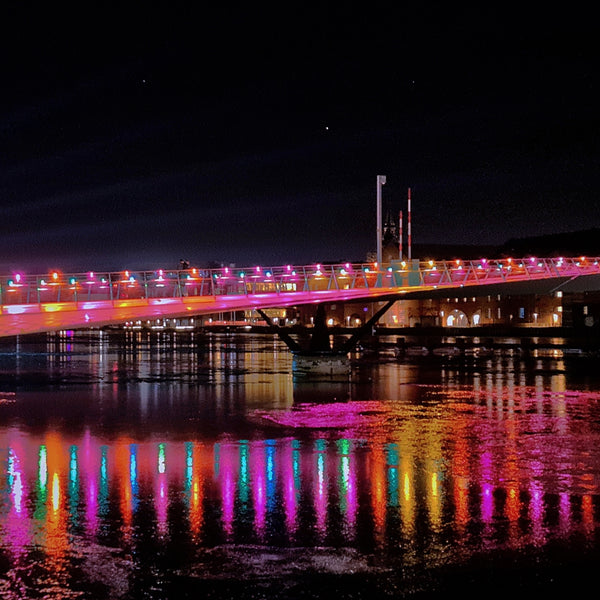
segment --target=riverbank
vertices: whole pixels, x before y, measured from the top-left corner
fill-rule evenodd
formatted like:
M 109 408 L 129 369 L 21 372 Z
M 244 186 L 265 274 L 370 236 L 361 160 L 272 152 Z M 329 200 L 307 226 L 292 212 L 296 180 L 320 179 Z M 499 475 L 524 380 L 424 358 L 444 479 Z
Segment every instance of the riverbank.
M 417 344 L 427 346 L 436 346 L 446 342 L 465 346 L 479 345 L 508 347 L 506 344 L 525 348 L 538 346 L 580 348 L 586 350 L 600 350 L 600 330 L 596 328 L 580 329 L 569 327 L 513 327 L 502 325 L 490 325 L 492 326 L 454 328 L 450 327 L 419 326 L 413 327 L 375 327 L 369 334 L 362 337 L 363 345 L 373 345 L 378 342 L 387 345 Z M 277 328 L 265 326 L 239 327 L 204 327 L 201 331 L 205 333 L 216 332 L 246 332 L 262 334 L 277 334 Z M 280 328 L 286 334 L 309 337 L 313 327 L 301 326 Z M 356 328 L 340 327 L 331 327 L 328 332 L 335 337 L 353 336 L 356 332 Z

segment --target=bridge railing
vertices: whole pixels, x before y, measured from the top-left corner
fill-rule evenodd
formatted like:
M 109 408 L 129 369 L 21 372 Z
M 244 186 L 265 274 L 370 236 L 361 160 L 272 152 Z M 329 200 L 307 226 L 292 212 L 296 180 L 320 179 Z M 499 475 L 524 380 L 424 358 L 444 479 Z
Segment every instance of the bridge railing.
M 40 275 L 13 274 L 0 276 L 0 304 L 6 305 L 129 300 L 194 296 L 285 294 L 331 290 L 425 287 L 454 287 L 520 280 L 576 276 L 600 273 L 599 258 L 528 258 L 519 259 L 512 258 L 444 261 L 394 261 L 381 265 L 374 263 L 349 263 L 267 267 L 254 266 L 248 268 L 226 267 L 215 269 L 192 268 L 183 270 L 130 271 L 97 273 L 93 272 L 65 274 L 57 271 Z

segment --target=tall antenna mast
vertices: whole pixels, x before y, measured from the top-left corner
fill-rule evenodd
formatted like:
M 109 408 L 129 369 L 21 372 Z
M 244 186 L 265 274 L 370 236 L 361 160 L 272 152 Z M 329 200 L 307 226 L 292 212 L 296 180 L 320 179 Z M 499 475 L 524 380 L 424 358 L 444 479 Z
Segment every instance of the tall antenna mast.
M 411 189 L 409 186 L 408 191 L 408 221 L 407 225 L 408 245 L 408 260 L 411 260 Z
M 381 188 L 386 182 L 386 176 L 382 175 L 377 175 L 377 262 L 380 266 L 382 262 L 382 240 L 383 236 L 382 227 L 382 209 Z
M 402 240 L 403 233 L 402 212 L 400 209 L 399 214 L 399 259 L 402 260 L 403 258 L 403 238 Z

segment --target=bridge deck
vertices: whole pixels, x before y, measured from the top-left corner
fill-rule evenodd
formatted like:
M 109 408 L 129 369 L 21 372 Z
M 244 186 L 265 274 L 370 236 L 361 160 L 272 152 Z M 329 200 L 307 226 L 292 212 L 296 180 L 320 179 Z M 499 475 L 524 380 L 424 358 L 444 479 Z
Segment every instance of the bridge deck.
M 393 261 L 384 265 L 370 263 L 317 265 L 297 267 L 293 266 L 237 268 L 142 271 L 128 271 L 117 273 L 88 273 L 33 275 L 13 274 L 0 277 L 0 336 L 115 324 L 131 320 L 179 317 L 255 308 L 281 307 L 318 302 L 403 297 L 418 294 L 432 294 L 466 287 L 471 288 L 469 294 L 484 293 L 493 287 L 509 288 L 516 283 L 547 282 L 546 292 L 575 279 L 600 274 L 599 258 L 530 258 L 523 259 L 504 259 L 468 261 Z

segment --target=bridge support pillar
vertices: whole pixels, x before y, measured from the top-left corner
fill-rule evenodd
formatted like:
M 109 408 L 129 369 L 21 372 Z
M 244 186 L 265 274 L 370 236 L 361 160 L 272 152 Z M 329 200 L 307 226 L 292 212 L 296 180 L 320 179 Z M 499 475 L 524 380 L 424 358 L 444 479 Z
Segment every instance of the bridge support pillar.
M 389 301 L 381 308 L 365 323 L 361 326 L 347 339 L 343 343 L 340 348 L 332 348 L 330 340 L 330 331 L 326 323 L 326 319 L 325 308 L 323 304 L 319 304 L 314 318 L 314 326 L 307 350 L 302 348 L 298 342 L 289 336 L 287 331 L 275 324 L 263 310 L 257 308 L 257 311 L 270 327 L 274 328 L 276 332 L 292 352 L 297 353 L 312 354 L 324 356 L 335 354 L 346 354 L 354 350 L 362 338 L 369 333 L 374 325 L 383 314 L 395 303 L 395 299 Z

